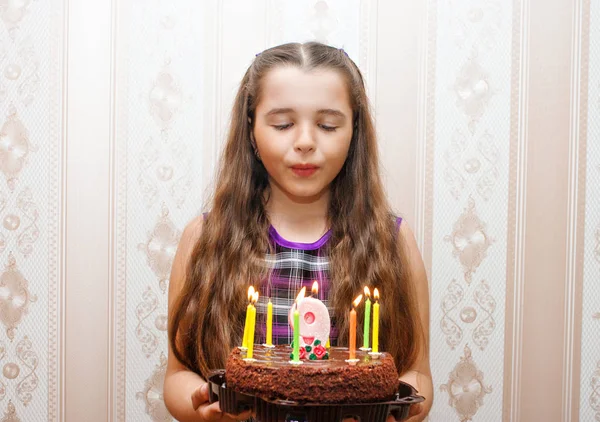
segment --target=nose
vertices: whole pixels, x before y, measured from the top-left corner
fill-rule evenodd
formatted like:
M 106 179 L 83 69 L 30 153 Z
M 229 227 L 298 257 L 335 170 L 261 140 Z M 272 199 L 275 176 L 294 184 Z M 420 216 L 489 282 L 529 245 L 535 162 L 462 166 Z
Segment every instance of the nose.
M 315 150 L 315 142 L 314 135 L 310 127 L 305 126 L 300 129 L 294 143 L 294 149 L 298 152 L 302 153 L 306 153 Z

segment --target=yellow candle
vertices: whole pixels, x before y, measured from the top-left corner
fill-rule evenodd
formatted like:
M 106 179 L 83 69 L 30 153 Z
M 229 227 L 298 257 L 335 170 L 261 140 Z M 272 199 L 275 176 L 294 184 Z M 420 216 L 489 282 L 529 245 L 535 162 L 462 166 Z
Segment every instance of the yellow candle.
M 375 304 L 373 306 L 373 329 L 372 350 L 374 353 L 378 353 L 379 327 L 379 302 L 378 304 L 379 294 L 378 289 L 375 288 L 374 291 Z
M 253 286 L 250 286 L 248 290 L 248 299 L 249 303 L 247 307 L 245 323 L 244 328 L 244 332 L 242 346 L 243 348 L 247 348 L 248 332 L 249 326 L 250 310 L 252 306 L 251 302 L 255 292 Z
M 255 292 L 253 296 L 252 303 L 250 311 L 250 319 L 249 323 L 250 325 L 248 337 L 247 350 L 247 358 L 252 360 L 253 356 L 253 350 L 255 333 L 256 313 L 256 309 L 254 305 L 258 300 L 259 293 Z
M 272 346 L 272 322 L 273 316 L 272 314 L 273 310 L 273 306 L 271 301 L 270 298 L 267 307 L 267 323 L 266 342 L 267 346 Z
M 328 337 L 325 347 L 328 349 L 330 348 L 330 340 Z
M 356 312 L 355 308 L 358 306 L 362 299 L 362 293 L 354 300 L 352 309 L 350 312 L 350 321 L 349 344 L 349 359 L 356 359 Z

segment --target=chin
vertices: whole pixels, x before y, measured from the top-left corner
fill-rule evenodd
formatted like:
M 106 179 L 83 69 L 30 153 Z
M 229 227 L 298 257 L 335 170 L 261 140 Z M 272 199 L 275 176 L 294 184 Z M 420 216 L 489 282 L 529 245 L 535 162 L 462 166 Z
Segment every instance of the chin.
M 314 188 L 310 189 L 306 188 L 302 189 L 295 189 L 286 189 L 286 193 L 297 202 L 311 202 L 318 199 L 322 194 L 324 192 L 324 188 Z

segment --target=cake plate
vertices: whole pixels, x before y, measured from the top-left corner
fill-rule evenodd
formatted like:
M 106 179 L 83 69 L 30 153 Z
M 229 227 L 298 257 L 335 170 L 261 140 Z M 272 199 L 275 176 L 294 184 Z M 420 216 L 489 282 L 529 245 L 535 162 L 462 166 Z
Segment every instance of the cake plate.
M 387 416 L 392 414 L 396 421 L 403 421 L 408 417 L 410 405 L 424 401 L 424 397 L 420 396 L 412 386 L 401 381 L 398 391 L 390 401 L 371 403 L 339 404 L 326 404 L 302 403 L 285 400 L 266 400 L 255 396 L 242 393 L 227 387 L 225 370 L 215 370 L 209 377 L 209 403 L 219 401 L 221 411 L 232 414 L 237 414 L 250 409 L 254 409 L 257 422 L 339 422 L 344 419 L 353 417 L 357 420 L 363 422 L 386 422 Z

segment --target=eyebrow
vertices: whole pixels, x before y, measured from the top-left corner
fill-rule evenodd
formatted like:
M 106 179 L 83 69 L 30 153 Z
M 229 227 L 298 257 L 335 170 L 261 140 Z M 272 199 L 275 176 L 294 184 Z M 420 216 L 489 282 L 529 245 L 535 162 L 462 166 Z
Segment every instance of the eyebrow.
M 321 109 L 317 111 L 317 114 L 322 114 L 336 116 L 334 117 L 346 118 L 345 114 L 339 110 L 335 109 Z M 296 111 L 291 108 L 275 108 L 267 112 L 266 116 L 281 114 L 292 113 Z

